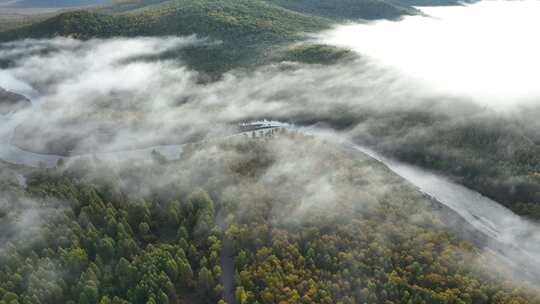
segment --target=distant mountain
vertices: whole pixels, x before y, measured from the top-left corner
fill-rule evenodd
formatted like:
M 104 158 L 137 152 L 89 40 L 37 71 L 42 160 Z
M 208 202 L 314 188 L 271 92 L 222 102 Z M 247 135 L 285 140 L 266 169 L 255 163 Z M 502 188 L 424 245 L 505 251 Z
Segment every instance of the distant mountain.
M 307 14 L 323 17 L 342 19 L 357 19 L 361 18 L 366 19 L 395 18 L 407 14 L 416 13 L 417 11 L 407 5 L 403 5 L 399 3 L 394 3 L 384 0 L 288 0 L 262 0 L 262 1 L 294 11 Z M 164 0 L 114 0 L 109 3 L 104 4 L 102 7 L 104 12 L 125 12 L 134 9 L 170 1 Z
M 326 21 L 322 19 L 304 15 L 269 4 L 261 0 L 172 0 L 156 4 L 138 7 L 123 13 L 109 14 L 100 12 L 103 8 L 92 10 L 73 11 L 62 13 L 47 20 L 22 28 L 2 34 L 0 38 L 3 41 L 22 38 L 42 38 L 58 36 L 72 36 L 84 39 L 96 37 L 181 35 L 198 34 L 202 36 L 208 36 L 226 41 L 258 37 L 273 38 L 286 38 L 299 32 L 318 30 L 326 25 Z M 114 10 L 114 6 L 106 8 Z
M 332 1 L 326 0 L 266 0 L 269 2 L 294 11 L 334 19 L 394 19 L 404 15 L 415 14 L 419 12 L 409 6 L 405 6 L 398 3 L 390 3 L 385 1 L 375 0 L 336 0 Z
M 441 6 L 460 5 L 466 3 L 472 3 L 480 1 L 481 0 L 389 0 L 388 2 L 399 5 L 410 6 Z
M 0 88 L 0 114 L 6 114 L 20 109 L 30 105 L 30 100 L 24 96 L 19 94 L 14 93 Z
M 148 6 L 155 5 L 161 3 L 168 2 L 171 0 L 112 0 L 100 5 L 96 9 L 96 11 L 104 13 L 119 13 L 131 11 L 137 9 Z
M 92 6 L 110 1 L 108 0 L 20 0 L 16 1 L 5 1 L 9 7 L 34 8 L 54 8 L 71 7 Z M 0 4 L 2 3 L 0 0 Z

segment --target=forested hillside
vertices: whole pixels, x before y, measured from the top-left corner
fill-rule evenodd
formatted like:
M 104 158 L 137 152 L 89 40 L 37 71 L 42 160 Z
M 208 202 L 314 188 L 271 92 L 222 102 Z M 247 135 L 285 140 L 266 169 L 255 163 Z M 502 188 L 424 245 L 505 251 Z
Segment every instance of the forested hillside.
M 460 5 L 465 3 L 471 3 L 478 2 L 478 0 L 391 0 L 387 2 L 389 2 L 407 6 L 439 6 Z
M 170 0 L 113 0 L 105 3 L 101 5 L 95 7 L 94 9 L 100 12 L 107 13 L 120 13 L 129 11 L 143 7 L 161 3 L 169 1 Z
M 208 37 L 222 42 L 221 45 L 186 50 L 183 55 L 197 69 L 213 71 L 226 70 L 238 65 L 261 60 L 261 52 L 269 47 L 300 38 L 302 33 L 320 30 L 328 25 L 327 21 L 319 18 L 310 17 L 271 5 L 259 0 L 220 1 L 210 0 L 193 1 L 183 0 L 172 0 L 155 5 L 147 6 L 121 14 L 108 14 L 89 11 L 67 12 L 40 23 L 24 28 L 1 34 L 0 39 L 9 40 L 20 38 L 45 38 L 57 36 L 68 36 L 82 39 L 114 37 L 185 35 L 195 34 L 201 37 Z
M 158 0 L 119 0 L 96 8 L 82 11 L 64 12 L 47 20 L 6 32 L 0 33 L 0 42 L 24 38 L 49 38 L 57 36 L 67 36 L 82 39 L 116 37 L 184 35 L 196 35 L 222 41 L 223 45 L 186 50 L 183 54 L 195 69 L 207 71 L 222 71 L 243 65 L 270 61 L 274 49 L 278 49 L 284 43 L 298 40 L 304 38 L 306 33 L 313 33 L 329 27 L 332 23 L 331 19 L 365 19 L 396 18 L 416 11 L 377 0 L 347 1 L 330 2 L 324 1 L 312 2 L 300 1 L 253 0 L 170 0 L 166 1 Z
M 224 303 L 230 293 L 234 295 L 231 303 L 539 303 L 540 299 L 524 286 L 516 287 L 496 276 L 489 275 L 495 266 L 479 248 L 457 237 L 432 209 L 429 200 L 376 162 L 364 156 L 355 156 L 339 146 L 297 134 L 273 131 L 260 138 L 231 140 L 188 146 L 180 161 L 168 162 L 155 153 L 153 162 L 116 164 L 112 166 L 97 159 L 68 164 L 50 170 L 34 169 L 22 185 L 12 173 L 21 169 L 3 166 L 0 212 L 0 304 L 30 303 Z M 233 290 L 224 290 L 226 280 L 234 280 Z M 231 266 L 232 262 L 233 274 L 225 274 L 222 268 Z
M 90 6 L 100 4 L 109 0 L 20 0 L 18 1 L 9 1 L 9 7 L 30 8 L 53 8 L 60 7 L 58 8 L 67 7 Z
M 116 0 L 91 7 L 7 22 L 9 29 L 0 29 L 0 84 L 25 96 L 0 88 L 0 304 L 540 304 L 539 246 L 540 194 L 540 108 L 529 102 L 508 112 L 489 109 L 461 95 L 435 93 L 409 81 L 363 53 L 342 48 L 315 35 L 349 21 L 386 19 L 368 25 L 396 25 L 401 17 L 421 13 L 412 6 L 456 4 L 453 0 Z M 20 6 L 95 4 L 99 0 L 61 1 L 21 0 Z M 347 31 L 343 36 L 367 44 L 365 36 Z M 430 39 L 410 40 L 404 35 L 396 38 L 400 45 Z M 416 16 L 401 21 L 430 19 Z M 373 150 L 373 158 L 361 152 Z
M 171 35 L 183 35 L 196 34 L 229 41 L 247 39 L 255 39 L 254 35 L 261 36 L 259 42 L 264 42 L 264 38 L 284 39 L 303 31 L 320 29 L 323 24 L 322 20 L 311 18 L 269 5 L 260 0 L 250 1 L 245 0 L 235 1 L 223 1 L 205 0 L 199 1 L 173 0 L 154 5 L 140 8 L 125 14 L 105 14 L 89 11 L 68 12 L 29 27 L 3 34 L 2 37 L 5 41 L 19 37 L 38 38 L 47 38 L 57 36 L 70 36 L 85 39 L 96 37 Z
M 322 0 L 265 0 L 288 9 L 317 16 L 323 16 L 329 18 L 341 20 L 346 19 L 352 20 L 363 19 L 373 20 L 374 19 L 394 19 L 406 15 L 415 14 L 419 12 L 409 6 L 404 6 L 397 3 L 393 4 L 389 2 L 376 0 L 336 0 L 332 1 Z
M 502 115 L 494 118 L 489 115 L 474 114 L 457 119 L 449 115 L 435 115 L 420 111 L 378 116 L 374 114 L 369 120 L 379 119 L 378 123 L 374 123 L 356 139 L 371 145 L 393 157 L 431 169 L 439 171 L 467 186 L 499 202 L 521 215 L 540 220 L 540 147 L 536 129 L 526 123 L 538 114 L 535 110 L 523 115 L 521 120 Z
M 24 96 L 8 91 L 7 91 L 0 87 L 0 114 L 4 115 L 10 112 L 16 111 L 19 109 L 30 106 L 30 101 Z

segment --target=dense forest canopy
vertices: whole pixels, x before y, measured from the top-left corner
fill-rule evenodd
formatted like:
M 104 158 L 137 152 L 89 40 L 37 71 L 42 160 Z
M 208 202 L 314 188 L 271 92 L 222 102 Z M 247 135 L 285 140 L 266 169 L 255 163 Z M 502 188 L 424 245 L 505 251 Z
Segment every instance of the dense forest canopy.
M 30 100 L 24 96 L 8 91 L 7 91 L 0 87 L 0 114 L 5 114 L 25 107 L 30 105 Z
M 4 228 L 27 226 L 24 230 L 1 229 L 0 297 L 4 303 L 222 303 L 232 295 L 234 303 L 460 303 L 531 303 L 540 301 L 524 284 L 520 287 L 492 274 L 493 260 L 474 245 L 460 240 L 435 210 L 429 200 L 378 163 L 364 156 L 354 156 L 341 146 L 286 131 L 274 130 L 253 138 L 249 136 L 186 147 L 181 160 L 168 162 L 155 155 L 153 162 L 109 164 L 98 160 L 61 164 L 56 170 L 33 169 L 22 188 L 11 173 L 3 176 L 1 215 Z M 234 280 L 234 290 L 224 290 L 225 280 Z M 234 270 L 225 276 L 222 269 L 232 262 Z M 305 151 L 318 150 L 305 159 Z M 17 167 L 2 172 L 17 172 Z

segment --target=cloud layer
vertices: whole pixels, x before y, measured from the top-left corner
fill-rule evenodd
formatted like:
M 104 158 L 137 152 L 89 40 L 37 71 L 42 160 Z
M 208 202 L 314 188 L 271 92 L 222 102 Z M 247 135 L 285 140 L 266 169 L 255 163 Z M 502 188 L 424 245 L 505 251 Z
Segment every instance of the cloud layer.
M 379 65 L 385 66 L 415 83 L 421 88 L 452 95 L 469 96 L 486 105 L 501 107 L 521 102 L 539 101 L 540 88 L 537 84 L 538 74 L 540 70 L 540 43 L 535 37 L 539 26 L 540 2 L 532 0 L 516 1 L 496 1 L 482 1 L 476 4 L 464 6 L 421 8 L 429 16 L 410 16 L 399 22 L 385 21 L 370 23 L 341 26 L 321 37 L 322 41 L 351 48 L 370 58 Z
M 387 108 L 403 105 L 400 101 L 410 94 L 401 94 L 390 75 L 379 75 L 377 70 L 360 73 L 366 63 L 357 62 L 349 66 L 335 66 L 330 68 L 315 66 L 310 67 L 293 64 L 279 64 L 262 68 L 252 72 L 230 72 L 219 81 L 210 83 L 201 83 L 199 74 L 186 68 L 181 61 L 157 60 L 163 53 L 189 45 L 204 42 L 193 38 L 152 38 L 80 41 L 59 38 L 52 40 L 30 40 L 1 45 L 0 59 L 8 67 L 0 71 L 0 86 L 30 97 L 35 104 L 33 108 L 14 117 L 21 124 L 13 140 L 24 148 L 45 152 L 87 151 L 98 146 L 114 150 L 152 143 L 172 143 L 183 142 L 191 138 L 221 132 L 232 123 L 259 117 L 317 119 L 319 115 L 332 116 L 352 107 L 375 107 L 382 99 L 388 103 Z

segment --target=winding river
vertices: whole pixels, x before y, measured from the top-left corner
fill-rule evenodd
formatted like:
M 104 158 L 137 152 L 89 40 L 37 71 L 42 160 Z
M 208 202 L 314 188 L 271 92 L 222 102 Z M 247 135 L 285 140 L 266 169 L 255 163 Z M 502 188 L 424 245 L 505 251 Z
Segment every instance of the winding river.
M 123 151 L 107 152 L 87 154 L 83 154 L 69 157 L 51 154 L 43 154 L 30 152 L 22 149 L 12 144 L 12 138 L 15 131 L 16 125 L 10 121 L 10 115 L 2 115 L 0 118 L 4 123 L 0 126 L 0 160 L 13 164 L 19 165 L 23 165 L 31 167 L 39 167 L 52 168 L 56 166 L 60 160 L 68 161 L 73 160 L 96 157 L 104 160 L 147 159 L 152 151 L 157 151 L 165 157 L 170 160 L 178 159 L 182 150 L 182 145 L 159 145 L 146 148 Z

